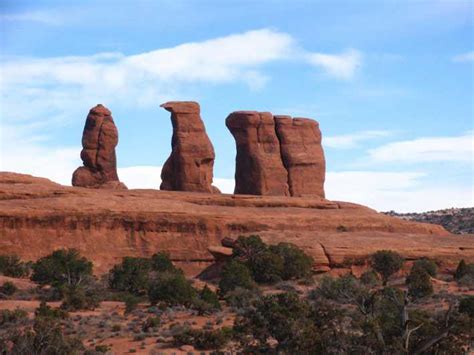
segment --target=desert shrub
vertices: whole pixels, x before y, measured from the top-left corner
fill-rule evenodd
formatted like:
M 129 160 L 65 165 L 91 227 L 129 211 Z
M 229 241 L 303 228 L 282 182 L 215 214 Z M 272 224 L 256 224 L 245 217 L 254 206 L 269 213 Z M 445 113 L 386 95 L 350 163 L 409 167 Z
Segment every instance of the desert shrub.
M 173 341 L 176 346 L 189 345 L 193 346 L 199 350 L 218 350 L 222 348 L 229 342 L 232 337 L 232 328 L 225 328 L 209 331 L 199 329 L 195 329 L 187 328 L 173 336 Z
M 225 300 L 227 304 L 237 310 L 239 309 L 243 309 L 253 306 L 260 296 L 257 289 L 247 289 L 238 287 L 228 292 L 225 295 Z
M 158 272 L 172 271 L 176 269 L 175 268 L 171 260 L 170 259 L 169 254 L 165 252 L 158 252 L 151 257 L 151 269 Z
M 468 296 L 461 299 L 459 305 L 459 312 L 467 314 L 470 318 L 474 318 L 474 296 Z
M 19 309 L 10 310 L 6 309 L 2 309 L 4 310 L 0 310 L 0 326 L 2 326 L 8 323 L 15 323 L 22 320 L 27 319 L 28 315 L 28 314 L 25 310 Z
M 161 302 L 170 305 L 181 305 L 190 306 L 196 298 L 197 294 L 196 290 L 192 287 L 191 283 L 187 280 L 182 272 L 164 272 L 156 275 L 150 282 L 148 293 L 148 297 L 152 305 Z
M 435 262 L 426 258 L 422 258 L 414 262 L 413 267 L 412 265 L 412 270 L 422 270 L 429 274 L 432 277 L 436 277 L 437 273 L 437 266 Z
M 130 313 L 136 309 L 139 303 L 140 299 L 134 295 L 132 294 L 126 294 L 123 298 L 123 300 L 125 304 L 125 314 L 129 314 Z
M 415 298 L 421 298 L 426 297 L 433 294 L 433 288 L 429 274 L 424 271 L 415 271 L 410 274 L 407 280 L 408 289 L 409 295 Z
M 100 298 L 98 292 L 93 288 L 79 287 L 62 287 L 63 301 L 60 308 L 70 311 L 87 310 L 92 310 L 100 305 Z
M 158 328 L 160 325 L 161 321 L 160 317 L 154 316 L 152 317 L 148 317 L 142 325 L 142 331 L 144 332 L 148 332 L 149 330 L 153 330 L 154 328 Z
M 9 353 L 13 355 L 34 354 L 42 354 L 46 355 L 53 354 L 76 354 L 81 352 L 84 348 L 81 341 L 77 338 L 68 337 L 64 336 L 59 323 L 54 320 L 46 318 L 36 318 L 32 327 L 28 328 L 20 332 L 16 332 L 9 337 L 8 341 L 11 345 Z
M 28 275 L 29 271 L 28 264 L 22 262 L 18 256 L 14 255 L 0 255 L 0 274 L 11 277 L 23 277 Z
M 266 251 L 267 247 L 265 243 L 261 240 L 260 236 L 256 235 L 251 235 L 247 237 L 243 236 L 239 236 L 234 245 L 233 252 L 233 257 L 241 261 L 246 262 L 252 262 L 255 257 L 261 253 Z
M 368 270 L 363 273 L 360 278 L 360 282 L 366 286 L 371 287 L 377 286 L 379 284 L 380 280 L 377 273 L 376 272 L 372 270 Z
M 237 288 L 238 287 L 247 289 L 251 289 L 255 287 L 250 270 L 247 266 L 240 262 L 235 260 L 231 260 L 224 265 L 221 275 L 221 279 L 219 283 L 219 291 L 223 296 L 228 292 Z
M 68 313 L 64 310 L 59 308 L 53 308 L 48 305 L 45 301 L 41 301 L 39 306 L 35 311 L 35 317 L 38 318 L 59 319 L 64 319 L 68 317 Z
M 455 278 L 458 282 L 462 279 L 464 278 L 474 280 L 474 263 L 467 264 L 464 260 L 463 258 L 459 263 L 455 272 Z
M 393 251 L 389 250 L 380 250 L 373 254 L 371 258 L 371 263 L 374 270 L 378 272 L 381 276 L 383 281 L 383 285 L 386 285 L 389 278 L 401 269 L 403 265 L 403 258 L 397 253 Z
M 356 278 L 351 275 L 348 275 L 337 278 L 323 277 L 319 285 L 316 289 L 311 292 L 310 297 L 316 300 L 318 297 L 322 297 L 326 299 L 341 302 L 348 302 L 363 288 L 359 284 Z
M 149 274 L 151 270 L 151 259 L 134 257 L 125 257 L 120 264 L 115 265 L 109 272 L 109 285 L 112 290 L 125 291 L 135 295 L 139 295 L 145 292 L 148 286 L 149 278 Z M 160 267 L 162 261 L 161 257 L 157 257 L 157 267 Z
M 7 281 L 8 282 L 4 282 L 0 288 L 0 294 L 5 294 L 3 295 L 10 296 L 14 294 L 14 293 L 18 291 L 18 289 L 14 283 Z
M 249 308 L 242 316 L 237 318 L 234 328 L 237 337 L 245 353 L 250 352 L 268 352 L 272 350 L 269 344 L 269 339 L 275 339 L 278 343 L 275 350 L 277 352 L 292 353 L 313 353 L 319 348 L 319 341 L 318 331 L 316 327 L 309 317 L 311 313 L 311 307 L 306 301 L 300 300 L 295 293 L 282 293 L 261 298 L 254 307 Z
M 49 284 L 55 287 L 59 287 L 63 285 L 76 286 L 83 282 L 84 278 L 92 275 L 92 270 L 93 264 L 84 257 L 81 257 L 78 251 L 74 249 L 63 249 L 55 251 L 49 255 L 38 260 L 33 266 L 33 273 L 30 279 L 43 285 Z
M 269 248 L 271 252 L 279 256 L 283 259 L 284 264 L 283 269 L 281 276 L 283 280 L 288 280 L 294 278 L 303 278 L 310 275 L 313 263 L 313 259 L 296 246 L 290 243 L 279 243 L 278 245 L 272 246 Z
M 206 284 L 203 289 L 200 291 L 199 295 L 199 299 L 208 304 L 214 309 L 216 310 L 220 310 L 221 308 L 217 294 L 210 289 Z
M 100 345 L 96 345 L 94 349 L 96 352 L 101 353 L 106 353 L 110 351 L 111 350 L 111 346 L 106 344 L 102 344 Z
M 431 295 L 433 292 L 433 286 L 432 286 L 430 274 L 426 271 L 424 267 L 418 267 L 414 265 L 411 270 L 410 273 L 406 279 L 406 284 L 408 285 L 408 289 L 409 295 L 415 298 L 422 298 Z
M 253 257 L 252 261 L 247 263 L 247 264 L 251 271 L 253 279 L 258 283 L 265 283 L 272 284 L 278 282 L 282 280 L 282 275 L 284 271 L 284 260 L 281 256 L 269 251 L 265 251 Z

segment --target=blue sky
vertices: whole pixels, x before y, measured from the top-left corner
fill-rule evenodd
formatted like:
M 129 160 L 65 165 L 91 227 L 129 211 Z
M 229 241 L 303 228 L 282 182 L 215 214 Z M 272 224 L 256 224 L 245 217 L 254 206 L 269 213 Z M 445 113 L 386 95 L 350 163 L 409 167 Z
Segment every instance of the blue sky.
M 229 193 L 232 189 L 235 153 L 234 141 L 224 124 L 226 116 L 234 110 L 247 109 L 314 118 L 320 122 L 328 169 L 326 187 L 328 198 L 358 202 L 380 210 L 417 211 L 441 208 L 474 206 L 474 151 L 474 10 L 472 1 L 188 1 L 36 1 L 2 0 L 0 4 L 1 61 L 0 112 L 0 170 L 16 171 L 47 177 L 62 183 L 69 183 L 72 172 L 79 164 L 80 140 L 87 111 L 98 102 L 112 110 L 121 137 L 117 151 L 120 177 L 131 187 L 159 187 L 159 168 L 170 154 L 171 126 L 168 113 L 158 106 L 168 100 L 195 100 L 201 104 L 202 116 L 216 151 L 215 176 L 217 185 Z

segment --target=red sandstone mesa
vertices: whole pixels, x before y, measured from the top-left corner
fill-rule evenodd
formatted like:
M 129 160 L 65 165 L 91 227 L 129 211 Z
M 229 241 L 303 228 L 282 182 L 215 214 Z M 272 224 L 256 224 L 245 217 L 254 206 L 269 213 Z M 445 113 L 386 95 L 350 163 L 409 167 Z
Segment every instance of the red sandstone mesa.
M 213 168 L 215 156 L 214 149 L 210 140 L 207 135 L 204 124 L 200 116 L 200 105 L 196 102 L 189 101 L 177 102 L 168 102 L 160 105 L 165 109 L 171 113 L 171 119 L 173 127 L 172 146 L 172 152 L 162 168 L 161 176 L 162 182 L 160 188 L 161 190 L 218 193 L 219 191 L 216 187 L 212 186 L 213 176 Z
M 272 114 L 268 112 L 244 111 L 238 111 L 230 114 L 226 120 L 226 125 L 235 138 L 237 151 L 236 161 L 235 184 L 235 194 L 268 195 L 276 195 L 289 196 L 288 179 L 288 175 L 281 158 L 280 147 L 279 141 L 275 129 L 275 123 Z
M 275 122 L 277 135 L 280 141 L 281 155 L 283 162 L 288 172 L 288 182 L 291 196 L 314 196 L 325 197 L 324 187 L 325 175 L 325 161 L 324 152 L 321 143 L 322 138 L 318 122 L 310 119 L 302 118 L 295 118 L 293 119 L 289 116 L 275 116 Z
M 110 112 L 107 108 L 100 104 L 90 110 L 86 120 L 82 138 L 82 145 L 81 158 L 84 165 L 75 170 L 72 177 L 72 185 L 83 187 L 95 187 L 124 189 L 127 186 L 120 182 L 117 173 L 115 148 L 118 143 L 118 132 Z

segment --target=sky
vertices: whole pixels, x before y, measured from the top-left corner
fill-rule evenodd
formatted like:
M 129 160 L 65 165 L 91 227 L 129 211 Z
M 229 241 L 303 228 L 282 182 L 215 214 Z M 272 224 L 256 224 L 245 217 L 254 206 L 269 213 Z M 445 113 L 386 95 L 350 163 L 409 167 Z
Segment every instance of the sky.
M 191 100 L 200 102 L 202 117 L 216 152 L 214 182 L 224 192 L 233 192 L 235 165 L 235 143 L 225 124 L 226 115 L 237 110 L 255 110 L 316 119 L 320 124 L 327 164 L 326 193 L 328 199 L 360 203 L 381 211 L 395 210 L 405 212 L 474 206 L 474 2 L 469 0 L 317 1 L 248 0 L 244 1 L 176 0 L 94 1 L 0 0 L 0 170 L 20 172 L 45 177 L 63 184 L 70 184 L 72 173 L 80 164 L 81 136 L 88 110 L 100 102 L 110 109 L 119 131 L 117 151 L 119 177 L 131 188 L 159 188 L 160 168 L 170 154 L 172 128 L 168 112 L 158 106 L 169 100 Z

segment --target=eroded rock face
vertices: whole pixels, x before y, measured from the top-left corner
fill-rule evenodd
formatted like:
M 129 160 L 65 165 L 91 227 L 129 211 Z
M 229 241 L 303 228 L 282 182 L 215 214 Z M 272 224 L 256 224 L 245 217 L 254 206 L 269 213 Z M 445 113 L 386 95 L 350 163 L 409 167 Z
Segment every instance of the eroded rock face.
M 100 104 L 91 109 L 87 117 L 82 138 L 82 147 L 81 156 L 84 166 L 80 167 L 73 173 L 72 182 L 72 186 L 89 187 L 117 188 L 120 189 L 127 188 L 124 184 L 120 182 L 117 173 L 115 148 L 118 143 L 118 132 L 110 112 L 107 108 Z
M 244 111 L 238 111 L 230 114 L 226 120 L 226 125 L 234 137 L 236 142 L 237 154 L 236 158 L 235 189 L 235 194 L 268 195 L 276 195 L 289 196 L 288 179 L 288 175 L 281 158 L 280 145 L 275 129 L 275 123 L 272 114 L 268 112 Z
M 168 252 L 174 262 L 191 276 L 196 275 L 225 253 L 224 249 L 208 249 L 213 246 L 233 247 L 233 240 L 242 235 L 259 234 L 266 243 L 275 244 L 282 242 L 294 243 L 315 259 L 314 267 L 319 270 L 339 267 L 351 259 L 366 258 L 376 250 L 392 249 L 411 261 L 423 257 L 441 261 L 440 268 L 455 268 L 460 259 L 474 263 L 474 236 L 449 235 L 441 226 L 413 222 L 387 216 L 363 206 L 341 202 L 334 202 L 319 198 L 272 196 L 246 196 L 219 194 L 201 194 L 151 190 L 80 189 L 59 185 L 46 179 L 18 174 L 0 172 L 0 254 L 15 254 L 26 260 L 35 260 L 61 248 L 74 248 L 93 262 L 96 274 L 104 273 L 127 256 L 149 257 L 158 251 Z
M 324 187 L 325 175 L 325 161 L 324 152 L 321 143 L 322 138 L 318 122 L 310 119 L 302 118 L 295 118 L 293 119 L 289 116 L 274 116 L 277 135 L 279 139 L 282 159 L 285 166 L 288 172 L 288 183 L 291 196 L 316 196 L 325 197 Z
M 297 118 L 293 119 L 289 116 L 274 116 L 269 112 L 239 111 L 230 114 L 226 120 L 226 124 L 236 141 L 237 151 L 235 181 L 235 194 L 295 196 L 315 196 L 324 198 L 325 162 L 324 154 L 321 142 L 321 135 L 318 122 L 304 118 Z
M 183 101 L 181 102 L 168 102 L 160 105 L 165 109 L 171 113 L 171 119 L 173 127 L 172 146 L 172 152 L 162 168 L 161 176 L 162 182 L 160 186 L 160 190 L 218 193 L 219 191 L 216 187 L 212 186 L 213 176 L 213 168 L 215 156 L 214 149 L 210 140 L 207 135 L 204 124 L 200 116 L 200 107 L 198 103 L 189 101 Z

